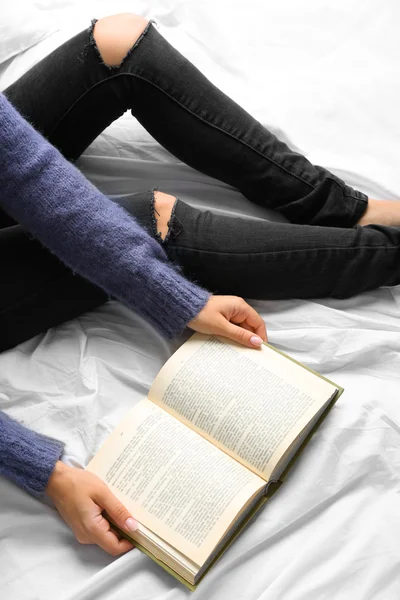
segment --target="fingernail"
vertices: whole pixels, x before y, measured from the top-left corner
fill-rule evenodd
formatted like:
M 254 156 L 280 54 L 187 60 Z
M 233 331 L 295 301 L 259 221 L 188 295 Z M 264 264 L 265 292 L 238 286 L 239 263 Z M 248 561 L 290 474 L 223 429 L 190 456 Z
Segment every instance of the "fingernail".
M 125 527 L 128 531 L 133 532 L 137 530 L 139 525 L 138 526 L 138 522 L 132 518 L 128 518 L 125 522 Z
M 258 336 L 255 335 L 250 337 L 250 342 L 252 345 L 259 346 L 263 343 L 263 340 Z

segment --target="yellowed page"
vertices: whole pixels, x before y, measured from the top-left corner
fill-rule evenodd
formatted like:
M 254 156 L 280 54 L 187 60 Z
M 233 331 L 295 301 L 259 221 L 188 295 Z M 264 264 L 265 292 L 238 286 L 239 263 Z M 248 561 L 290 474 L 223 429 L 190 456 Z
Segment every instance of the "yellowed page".
M 143 400 L 131 410 L 86 468 L 101 477 L 137 520 L 198 565 L 202 565 L 236 516 L 253 494 L 265 484 L 261 479 L 219 450 L 203 438 L 148 400 Z
M 334 394 L 336 387 L 264 345 L 258 350 L 247 348 L 223 338 L 196 333 L 171 357 L 158 374 L 149 392 L 148 398 L 156 403 L 262 477 L 267 481 L 280 458 L 320 409 Z

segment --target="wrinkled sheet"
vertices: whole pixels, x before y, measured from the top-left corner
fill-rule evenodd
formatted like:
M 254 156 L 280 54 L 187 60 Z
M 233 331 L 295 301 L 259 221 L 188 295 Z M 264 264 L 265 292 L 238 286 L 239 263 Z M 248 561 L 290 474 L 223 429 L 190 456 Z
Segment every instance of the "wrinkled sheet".
M 27 496 L 8 481 L 0 481 L 0 597 L 5 600 L 102 600 L 195 598 L 209 600 L 231 597 L 262 600 L 338 599 L 389 600 L 400 597 L 400 408 L 399 404 L 400 288 L 384 288 L 347 300 L 251 302 L 266 320 L 271 343 L 345 387 L 345 393 L 308 444 L 283 486 L 192 595 L 137 550 L 115 560 L 95 547 L 80 546 L 53 508 Z M 156 19 L 162 33 L 202 69 L 207 76 L 289 144 L 371 196 L 396 200 L 400 193 L 400 56 L 398 33 L 400 6 L 395 0 L 337 1 L 212 1 L 96 2 L 96 7 L 67 0 L 43 0 L 36 3 L 60 20 L 60 31 L 0 68 L 0 88 L 6 86 L 60 43 L 89 24 L 89 17 L 130 10 Z M 66 441 L 66 462 L 83 467 L 130 407 L 145 396 L 160 366 L 189 335 L 167 343 L 144 320 L 114 301 L 0 355 L 0 408 L 34 428 Z M 162 148 L 127 114 L 114 124 L 87 151 L 78 164 L 107 194 L 122 194 L 157 186 L 197 206 L 260 218 L 274 218 L 229 187 L 183 165 Z

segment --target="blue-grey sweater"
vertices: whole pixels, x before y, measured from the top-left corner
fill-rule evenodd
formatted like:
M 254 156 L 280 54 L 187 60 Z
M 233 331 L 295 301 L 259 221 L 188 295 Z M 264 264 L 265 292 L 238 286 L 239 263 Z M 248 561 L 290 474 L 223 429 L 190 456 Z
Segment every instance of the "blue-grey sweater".
M 205 305 L 210 295 L 208 291 L 190 282 L 170 263 L 162 247 L 124 210 L 101 193 L 18 113 L 4 95 L 0 93 L 0 206 L 72 269 L 143 315 L 165 336 L 171 338 L 179 334 Z M 63 442 L 33 432 L 0 412 L 0 473 L 18 484 L 31 494 L 39 496 L 43 493 L 55 464 L 63 452 Z

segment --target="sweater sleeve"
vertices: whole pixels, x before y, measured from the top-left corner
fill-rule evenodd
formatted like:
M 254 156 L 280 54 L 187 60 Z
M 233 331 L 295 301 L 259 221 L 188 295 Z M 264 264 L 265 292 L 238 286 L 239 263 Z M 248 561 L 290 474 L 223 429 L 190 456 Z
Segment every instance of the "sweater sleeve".
M 143 315 L 166 337 L 173 338 L 183 330 L 189 321 L 195 317 L 205 305 L 210 295 L 206 290 L 188 280 L 168 262 L 168 258 L 161 245 L 148 234 L 130 214 L 109 199 L 90 183 L 76 167 L 69 162 L 26 121 L 9 102 L 4 95 L 0 93 L 0 206 L 72 269 Z
M 39 497 L 43 495 L 48 481 L 57 461 L 63 452 L 64 443 L 37 433 L 28 429 L 21 424 L 13 420 L 4 413 L 0 412 L 0 474 L 8 478 L 34 496 Z

